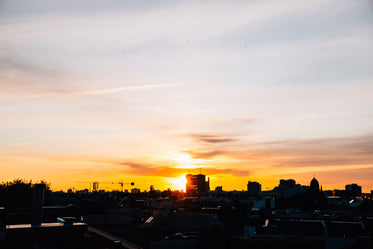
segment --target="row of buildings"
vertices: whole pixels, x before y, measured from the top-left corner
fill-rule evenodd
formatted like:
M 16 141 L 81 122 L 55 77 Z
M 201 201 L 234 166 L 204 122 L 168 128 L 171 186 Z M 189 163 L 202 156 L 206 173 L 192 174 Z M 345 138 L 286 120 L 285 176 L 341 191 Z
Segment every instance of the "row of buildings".
M 209 191 L 209 178 L 202 174 L 187 176 L 187 190 L 190 195 L 177 191 L 164 191 L 160 194 L 152 186 L 149 192 L 134 191 L 128 192 L 89 192 L 85 195 L 74 193 L 62 193 L 52 192 L 48 202 L 54 206 L 43 206 L 43 192 L 35 184 L 32 210 L 11 204 L 12 199 L 4 204 L 4 208 L 0 208 L 0 249 L 40 248 L 51 249 L 86 248 L 99 249 L 130 248 L 146 248 L 150 249 L 167 248 L 177 249 L 210 248 L 244 249 L 249 248 L 287 248 L 364 249 L 373 248 L 373 220 L 372 197 L 344 198 L 333 198 L 329 200 L 316 179 L 312 179 L 309 186 L 303 186 L 290 179 L 286 180 L 282 179 L 277 187 L 271 191 L 261 191 L 261 185 L 257 182 L 248 182 L 248 191 L 222 191 L 221 187 L 213 191 Z M 359 190 L 359 186 L 351 184 L 346 186 L 350 194 Z M 26 201 L 20 194 L 16 199 Z M 31 224 L 27 223 L 31 216 Z M 282 198 L 286 194 L 289 198 Z
M 278 186 L 274 188 L 272 192 L 277 196 L 286 198 L 300 193 L 309 191 L 312 192 L 318 192 L 323 191 L 322 187 L 316 178 L 311 179 L 310 186 L 297 184 L 295 180 L 291 179 L 281 179 Z M 186 193 L 189 195 L 196 195 L 206 193 L 210 191 L 210 179 L 202 174 L 192 175 L 194 174 L 187 174 L 186 177 L 187 180 L 186 185 Z M 344 190 L 325 191 L 326 195 L 338 195 L 342 194 L 354 196 L 361 196 L 362 192 L 362 187 L 354 183 L 346 185 Z M 247 192 L 250 194 L 258 194 L 262 191 L 260 182 L 248 181 L 247 188 Z M 222 190 L 222 186 L 218 186 L 214 191 L 221 192 Z

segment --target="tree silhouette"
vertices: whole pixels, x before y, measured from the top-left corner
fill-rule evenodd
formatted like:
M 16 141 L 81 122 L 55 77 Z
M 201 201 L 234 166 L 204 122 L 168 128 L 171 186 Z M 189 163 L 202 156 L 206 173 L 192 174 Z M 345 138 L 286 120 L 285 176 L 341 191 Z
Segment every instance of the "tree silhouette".
M 13 207 L 30 207 L 32 204 L 33 188 L 33 184 L 31 180 L 27 180 L 18 178 L 12 181 L 2 182 L 0 185 L 0 206 L 4 205 L 10 208 Z M 41 180 L 41 183 L 45 184 L 46 188 L 45 196 L 45 200 L 47 203 L 51 192 L 50 188 L 50 184 L 45 181 L 46 180 Z

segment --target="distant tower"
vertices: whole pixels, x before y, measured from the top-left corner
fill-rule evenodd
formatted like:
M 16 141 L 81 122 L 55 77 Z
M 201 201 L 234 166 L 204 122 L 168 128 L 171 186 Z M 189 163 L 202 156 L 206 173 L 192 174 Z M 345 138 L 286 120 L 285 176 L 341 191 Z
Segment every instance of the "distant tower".
M 187 181 L 186 186 L 186 190 L 187 194 L 201 194 L 209 191 L 210 190 L 209 183 L 209 177 L 207 181 L 206 180 L 206 176 L 202 174 L 195 175 L 189 174 L 187 174 L 186 177 Z
M 248 193 L 251 194 L 258 194 L 261 190 L 261 184 L 257 182 L 254 182 L 248 181 L 247 188 Z
M 310 185 L 310 191 L 313 192 L 319 192 L 320 190 L 319 186 L 319 182 L 317 181 L 315 177 L 311 180 Z
M 93 192 L 97 192 L 99 189 L 99 182 L 93 182 L 92 190 Z
M 346 185 L 345 187 L 346 191 L 348 194 L 356 197 L 357 196 L 361 196 L 362 192 L 362 187 L 358 185 L 353 183 L 353 184 Z

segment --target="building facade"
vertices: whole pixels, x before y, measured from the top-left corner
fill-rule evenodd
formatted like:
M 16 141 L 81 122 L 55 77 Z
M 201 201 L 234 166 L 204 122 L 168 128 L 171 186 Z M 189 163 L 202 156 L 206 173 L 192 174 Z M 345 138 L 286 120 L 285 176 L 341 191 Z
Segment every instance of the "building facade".
M 361 186 L 358 185 L 353 183 L 354 184 L 349 184 L 345 186 L 345 189 L 347 193 L 348 194 L 356 197 L 357 196 L 361 196 L 362 192 L 362 190 Z
M 261 190 L 261 184 L 257 182 L 254 182 L 248 181 L 247 187 L 247 191 L 251 194 L 258 194 Z
M 210 190 L 209 183 L 209 177 L 207 181 L 206 180 L 206 176 L 202 174 L 193 175 L 191 174 L 187 174 L 186 177 L 187 182 L 186 185 L 186 193 L 189 194 L 193 195 L 194 194 L 202 194 L 209 191 Z

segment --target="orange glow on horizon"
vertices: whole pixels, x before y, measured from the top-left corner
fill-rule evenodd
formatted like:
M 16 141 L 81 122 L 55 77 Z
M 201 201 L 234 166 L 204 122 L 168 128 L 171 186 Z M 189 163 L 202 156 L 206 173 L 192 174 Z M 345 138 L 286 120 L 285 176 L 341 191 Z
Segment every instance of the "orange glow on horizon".
M 235 190 L 239 191 L 246 190 L 248 181 L 258 181 L 262 186 L 262 190 L 265 191 L 271 190 L 279 184 L 280 179 L 294 179 L 297 184 L 305 185 L 309 185 L 313 175 L 289 175 L 267 176 L 254 176 L 240 177 L 229 175 L 224 175 L 206 174 L 206 176 L 210 178 L 210 189 L 214 191 L 217 186 L 222 186 L 224 191 L 230 191 Z M 135 185 L 126 184 L 123 189 L 129 191 L 133 188 L 138 188 L 141 192 L 150 190 L 150 185 L 153 185 L 156 190 L 161 190 L 161 191 L 169 189 L 174 190 L 185 191 L 186 183 L 186 178 L 184 174 L 177 177 L 141 176 L 122 177 L 124 182 L 134 182 Z M 51 189 L 54 191 L 66 191 L 70 188 L 76 190 L 91 189 L 91 184 L 88 178 L 80 179 L 69 176 L 69 178 L 61 177 L 63 178 L 48 177 L 44 179 L 46 182 L 51 184 Z M 367 181 L 355 181 L 352 179 L 339 180 L 338 178 L 334 179 L 328 179 L 331 177 L 327 174 L 318 173 L 315 177 L 323 187 L 324 190 L 344 189 L 346 184 L 356 183 L 363 187 L 363 192 L 369 193 L 372 188 L 371 182 Z M 103 175 L 95 175 L 94 180 L 99 182 L 99 189 L 107 191 L 120 190 L 120 185 L 106 183 L 112 181 L 108 178 L 103 178 Z M 35 183 L 40 182 L 41 179 L 35 178 L 31 179 Z M 3 180 L 7 181 L 11 181 L 17 178 L 10 178 Z M 77 179 L 85 182 L 83 183 L 76 183 Z M 21 177 L 22 179 L 29 180 L 29 178 Z M 198 172 L 190 172 L 194 174 Z
M 369 177 L 372 172 L 371 166 L 365 164 L 319 165 L 299 167 L 292 165 L 276 165 L 276 162 L 282 160 L 277 157 L 272 158 L 265 153 L 254 160 L 249 161 L 239 158 L 239 154 L 235 154 L 233 158 L 225 157 L 206 159 L 202 162 L 187 153 L 164 154 L 164 158 L 154 160 L 138 158 L 133 158 L 128 162 L 120 158 L 105 156 L 73 155 L 54 157 L 42 157 L 32 155 L 18 156 L 9 155 L 2 157 L 6 163 L 2 169 L 3 175 L 2 182 L 10 181 L 19 178 L 36 182 L 43 180 L 51 184 L 51 189 L 55 191 L 61 190 L 66 191 L 70 188 L 77 190 L 90 189 L 90 182 L 99 181 L 99 188 L 106 191 L 121 190 L 119 183 L 122 179 L 126 183 L 135 182 L 135 186 L 124 185 L 123 190 L 135 188 L 148 192 L 152 184 L 156 190 L 185 190 L 185 173 L 195 174 L 201 173 L 210 178 L 210 189 L 214 190 L 217 186 L 222 186 L 224 191 L 239 190 L 247 190 L 247 181 L 258 181 L 262 186 L 262 190 L 271 190 L 279 184 L 280 179 L 293 179 L 301 185 L 309 185 L 314 174 L 324 190 L 344 189 L 346 184 L 355 183 L 363 187 L 363 192 L 368 193 L 373 189 L 372 182 Z M 89 183 L 76 183 L 80 181 Z M 114 181 L 115 184 L 107 184 Z

